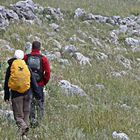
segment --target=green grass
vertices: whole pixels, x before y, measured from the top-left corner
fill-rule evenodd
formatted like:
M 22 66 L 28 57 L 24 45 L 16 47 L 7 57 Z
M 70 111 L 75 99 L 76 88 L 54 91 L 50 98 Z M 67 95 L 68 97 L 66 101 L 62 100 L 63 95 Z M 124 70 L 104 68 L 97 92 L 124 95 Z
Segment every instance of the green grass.
M 99 14 L 107 16 L 119 15 L 123 18 L 132 14 L 137 15 L 140 13 L 140 0 L 72 0 L 71 1 L 65 0 L 39 0 L 41 1 L 35 0 L 33 1 L 45 7 L 49 6 L 56 7 L 60 7 L 65 14 L 67 14 L 64 21 L 57 21 L 61 28 L 59 32 L 58 32 L 51 37 L 47 34 L 54 31 L 48 25 L 55 21 L 47 21 L 46 19 L 42 19 L 43 22 L 42 27 L 36 24 L 32 25 L 26 24 L 22 22 L 13 23 L 7 28 L 6 32 L 0 32 L 0 38 L 8 41 L 11 47 L 24 50 L 24 46 L 27 41 L 33 42 L 35 35 L 41 39 L 43 47 L 50 51 L 54 51 L 53 44 L 53 39 L 55 39 L 63 46 L 71 44 L 68 39 L 74 35 L 86 42 L 87 43 L 75 42 L 73 43 L 77 48 L 79 52 L 80 52 L 86 56 L 90 57 L 92 66 L 80 66 L 76 60 L 67 55 L 63 58 L 68 58 L 71 65 L 64 68 L 56 61 L 50 61 L 52 68 L 51 80 L 46 87 L 48 94 L 46 98 L 46 113 L 43 122 L 39 128 L 35 129 L 31 129 L 29 135 L 30 139 L 45 140 L 45 139 L 54 140 L 112 140 L 112 132 L 115 131 L 123 132 L 127 134 L 131 140 L 140 140 L 140 113 L 139 90 L 140 92 L 139 82 L 134 79 L 133 74 L 140 75 L 139 67 L 135 58 L 139 58 L 139 53 L 133 53 L 129 50 L 127 53 L 121 52 L 116 53 L 113 49 L 116 47 L 106 41 L 110 31 L 117 28 L 107 25 L 96 23 L 91 23 L 88 25 L 79 20 L 74 20 L 72 17 L 75 9 L 79 7 L 84 9 L 88 12 L 92 12 L 94 14 Z M 65 96 L 65 95 L 58 86 L 57 82 L 59 78 L 70 81 L 73 84 L 80 86 L 86 93 L 89 97 L 69 96 Z M 8 122 L 2 118 L 0 120 L 0 140 L 18 140 L 19 138 L 16 134 L 17 130 L 16 125 L 12 123 L 8 124 Z M 133 63 L 133 70 L 128 70 L 116 62 L 116 58 L 118 54 L 121 54 L 127 58 L 131 59 Z M 13 55 L 13 52 L 8 53 L 1 50 L 0 56 L 2 63 L 0 74 L 1 82 L 4 78 L 6 67 L 4 59 Z M 111 56 L 108 60 L 102 61 L 97 60 L 96 55 L 97 52 L 103 52 L 106 54 L 110 54 Z M 128 75 L 117 78 L 111 77 L 110 72 L 113 71 L 127 71 Z M 98 38 L 103 45 L 103 47 L 96 47 L 88 38 L 90 37 Z M 15 4 L 16 0 L 0 0 L 1 5 L 9 6 L 10 2 Z M 121 48 L 126 47 L 124 43 L 125 35 L 121 34 L 118 39 L 121 43 Z M 97 84 L 103 84 L 105 88 L 103 89 L 98 89 L 94 86 Z M 130 106 L 130 109 L 125 109 L 120 106 L 124 104 Z M 16 40 L 15 34 L 19 35 L 19 41 Z M 29 40 L 28 38 L 29 34 L 33 36 Z M 87 34 L 85 36 L 78 31 Z M 36 133 L 38 138 L 35 138 Z M 93 49 L 95 46 L 96 50 Z

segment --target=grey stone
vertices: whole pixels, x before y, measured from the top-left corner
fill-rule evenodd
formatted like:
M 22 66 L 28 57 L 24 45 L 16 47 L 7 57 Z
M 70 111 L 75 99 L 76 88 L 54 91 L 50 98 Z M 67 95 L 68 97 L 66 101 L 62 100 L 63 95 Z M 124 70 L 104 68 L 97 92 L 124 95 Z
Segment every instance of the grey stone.
M 32 47 L 32 43 L 30 42 L 26 42 L 25 47 L 24 45 L 25 51 L 26 55 L 27 54 L 31 53 Z
M 106 54 L 101 52 L 97 52 L 96 56 L 98 60 L 104 60 L 108 59 L 108 55 L 106 55 Z
M 134 46 L 140 46 L 140 40 L 129 37 L 130 38 L 126 38 L 125 40 L 126 44 L 133 47 Z
M 50 24 L 49 24 L 51 28 L 55 31 L 59 31 L 60 27 L 58 24 L 54 23 Z
M 85 15 L 85 10 L 80 8 L 77 8 L 75 11 L 75 13 L 74 18 L 78 18 L 84 15 Z
M 131 64 L 131 60 L 128 59 L 121 55 L 118 55 L 116 59 L 117 61 L 118 62 L 124 66 L 124 67 L 128 69 L 132 69 Z
M 60 82 L 59 80 L 59 85 L 62 89 L 63 92 L 67 95 L 72 95 L 70 96 L 76 95 L 83 96 L 87 96 L 87 95 L 81 88 L 76 85 L 71 84 L 71 83 L 66 80 L 61 80 Z
M 67 45 L 69 46 L 65 46 L 64 49 L 63 53 L 66 54 L 64 53 L 68 53 L 73 55 L 77 50 L 77 48 L 73 45 Z
M 35 11 L 35 5 L 32 0 L 27 0 L 23 1 L 20 1 L 15 4 L 12 4 L 10 5 L 13 11 L 16 12 L 20 19 L 23 18 L 25 18 L 27 20 L 34 20 L 36 18 Z
M 91 58 L 86 57 L 82 54 L 79 52 L 77 52 L 73 54 L 73 56 L 80 64 L 81 65 L 87 65 L 87 64 L 91 66 L 90 59 Z
M 43 13 L 44 14 L 51 16 L 49 17 L 51 21 L 51 19 L 61 20 L 65 20 L 63 18 L 63 14 L 60 9 L 61 8 L 57 8 L 47 7 L 48 8 L 44 8 Z

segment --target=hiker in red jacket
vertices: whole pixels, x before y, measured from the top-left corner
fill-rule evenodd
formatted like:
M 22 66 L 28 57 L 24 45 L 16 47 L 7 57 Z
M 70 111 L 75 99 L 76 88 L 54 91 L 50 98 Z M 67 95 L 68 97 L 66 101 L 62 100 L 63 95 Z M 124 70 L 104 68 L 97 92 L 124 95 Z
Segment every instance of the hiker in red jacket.
M 38 41 L 34 41 L 32 44 L 32 49 L 31 53 L 24 56 L 24 59 L 27 64 L 31 69 L 35 77 L 38 84 L 39 88 L 38 88 L 40 92 L 41 99 L 38 103 L 34 97 L 33 97 L 31 105 L 31 112 L 30 117 L 31 125 L 35 126 L 38 125 L 38 120 L 41 120 L 44 115 L 44 94 L 43 89 L 45 85 L 49 82 L 50 76 L 50 67 L 48 59 L 40 53 L 41 45 L 42 44 Z

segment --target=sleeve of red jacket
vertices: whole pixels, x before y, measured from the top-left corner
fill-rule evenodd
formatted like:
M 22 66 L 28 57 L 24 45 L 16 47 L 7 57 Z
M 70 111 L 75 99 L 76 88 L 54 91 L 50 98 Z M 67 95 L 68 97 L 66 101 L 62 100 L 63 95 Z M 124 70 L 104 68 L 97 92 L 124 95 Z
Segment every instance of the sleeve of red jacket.
M 49 82 L 50 78 L 50 73 L 51 69 L 50 71 L 50 65 L 48 59 L 45 57 L 41 58 L 43 59 L 43 69 L 44 73 L 43 80 L 44 85 L 45 85 Z

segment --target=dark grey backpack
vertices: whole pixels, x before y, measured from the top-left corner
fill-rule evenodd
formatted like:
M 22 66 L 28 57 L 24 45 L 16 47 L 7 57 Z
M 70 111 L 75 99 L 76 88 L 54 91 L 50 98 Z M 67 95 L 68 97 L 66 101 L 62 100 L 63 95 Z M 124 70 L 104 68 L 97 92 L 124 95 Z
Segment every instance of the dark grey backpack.
M 41 81 L 43 77 L 43 73 L 42 62 L 42 55 L 34 55 L 28 54 L 27 57 L 27 64 L 31 69 L 35 78 L 37 82 Z

